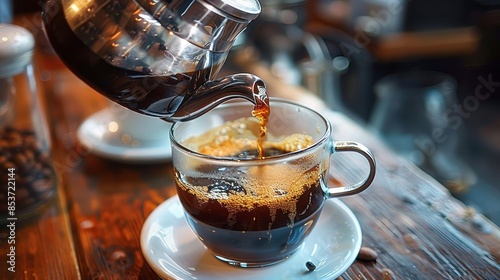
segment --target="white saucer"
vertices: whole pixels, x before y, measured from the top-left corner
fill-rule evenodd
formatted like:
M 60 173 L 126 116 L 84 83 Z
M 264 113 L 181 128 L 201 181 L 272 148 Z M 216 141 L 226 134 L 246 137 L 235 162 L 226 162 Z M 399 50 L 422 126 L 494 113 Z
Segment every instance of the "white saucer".
M 92 153 L 102 157 L 122 162 L 145 163 L 154 163 L 167 161 L 171 159 L 171 148 L 169 136 L 169 131 L 172 124 L 156 119 L 147 119 L 148 124 L 153 122 L 154 130 L 154 138 L 146 139 L 144 137 L 145 133 L 130 132 L 134 129 L 120 129 L 120 122 L 116 121 L 111 109 L 107 108 L 93 114 L 82 123 L 78 129 L 77 136 L 80 143 Z M 125 119 L 122 123 L 126 123 L 129 120 Z M 114 126 L 117 130 L 110 128 Z M 137 129 L 144 129 L 142 126 Z
M 153 211 L 144 223 L 141 233 L 141 247 L 146 260 L 155 272 L 164 279 L 199 279 L 208 280 L 281 279 L 335 279 L 345 272 L 355 260 L 361 246 L 362 237 L 360 226 L 355 216 L 347 206 L 337 199 L 330 199 L 326 201 L 320 217 L 318 223 L 304 243 L 289 259 L 272 266 L 261 268 L 242 268 L 230 266 L 212 256 L 197 237 L 186 222 L 182 207 L 176 195 L 161 204 Z M 305 265 L 309 260 L 316 265 L 315 271 L 308 271 Z

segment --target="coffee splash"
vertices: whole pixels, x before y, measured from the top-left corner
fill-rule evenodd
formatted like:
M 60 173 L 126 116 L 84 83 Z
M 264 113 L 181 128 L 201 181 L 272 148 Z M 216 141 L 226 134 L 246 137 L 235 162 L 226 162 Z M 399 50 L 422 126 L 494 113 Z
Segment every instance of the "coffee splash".
M 259 132 L 260 130 L 259 136 L 257 139 L 257 149 L 259 157 L 260 158 L 264 157 L 265 150 L 264 152 L 263 142 L 266 137 L 267 129 L 267 125 L 271 111 L 270 110 L 269 98 L 267 94 L 267 91 L 265 87 L 257 86 L 257 92 L 254 92 L 255 105 L 252 114 L 259 122 L 260 126 Z

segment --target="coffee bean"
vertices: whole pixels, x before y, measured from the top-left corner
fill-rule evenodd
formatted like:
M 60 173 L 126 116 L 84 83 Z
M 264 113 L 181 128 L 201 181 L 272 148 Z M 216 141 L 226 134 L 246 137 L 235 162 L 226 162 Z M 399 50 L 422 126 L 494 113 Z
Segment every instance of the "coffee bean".
M 28 198 L 29 198 L 30 195 L 27 189 L 25 188 L 17 188 L 16 191 L 16 199 L 19 200 L 24 200 Z
M 10 161 L 6 161 L 3 165 L 3 170 L 7 170 L 13 168 L 15 168 L 15 164 L 14 163 Z
M 5 138 L 6 139 L 11 141 L 15 141 L 18 142 L 22 141 L 22 137 L 18 131 L 10 131 L 6 133 Z
M 307 263 L 306 261 L 306 266 L 309 271 L 314 271 L 316 269 L 316 265 L 310 261 L 308 261 Z
M 374 250 L 370 248 L 366 247 L 361 247 L 357 257 L 358 260 L 369 261 L 375 261 L 378 257 L 378 253 Z
M 16 153 L 13 159 L 15 164 L 20 167 L 25 168 L 26 168 L 28 161 L 27 157 L 24 154 L 20 153 Z
M 28 150 L 28 149 L 24 151 L 24 154 L 29 162 L 32 163 L 36 162 L 35 161 L 35 154 L 32 150 Z

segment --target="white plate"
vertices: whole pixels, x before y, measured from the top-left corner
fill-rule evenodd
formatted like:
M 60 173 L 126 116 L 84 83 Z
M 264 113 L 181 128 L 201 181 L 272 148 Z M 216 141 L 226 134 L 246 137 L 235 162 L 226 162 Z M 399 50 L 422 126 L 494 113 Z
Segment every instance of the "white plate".
M 167 161 L 171 159 L 171 148 L 169 136 L 169 132 L 171 124 L 158 119 L 145 119 L 145 124 L 141 126 L 140 122 L 136 127 L 137 131 L 131 128 L 122 129 L 126 125 L 130 125 L 130 118 L 124 118 L 120 121 L 117 120 L 112 108 L 106 108 L 92 115 L 83 122 L 78 129 L 77 136 L 81 144 L 92 153 L 102 157 L 122 162 L 145 163 L 151 163 Z M 151 133 L 152 137 L 144 138 L 149 134 L 143 132 L 146 127 Z M 137 121 L 137 117 L 135 114 L 133 121 Z
M 347 206 L 337 199 L 330 199 L 326 201 L 317 225 L 306 239 L 303 245 L 289 259 L 272 266 L 261 268 L 241 268 L 231 266 L 213 257 L 199 240 L 186 222 L 182 207 L 176 195 L 161 204 L 153 211 L 144 223 L 141 233 L 141 247 L 146 260 L 156 273 L 162 278 L 171 279 L 233 280 L 256 279 L 335 279 L 345 272 L 355 260 L 361 246 L 362 237 L 360 226 L 355 216 Z M 309 261 L 313 262 L 316 266 L 315 271 L 308 271 L 305 264 Z

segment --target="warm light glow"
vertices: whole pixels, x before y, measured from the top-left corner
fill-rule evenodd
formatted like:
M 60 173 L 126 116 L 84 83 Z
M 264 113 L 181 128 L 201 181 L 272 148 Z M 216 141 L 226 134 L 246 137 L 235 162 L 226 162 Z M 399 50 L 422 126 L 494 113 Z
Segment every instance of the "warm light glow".
M 112 123 L 111 121 L 108 125 L 108 129 L 110 132 L 114 132 L 118 131 L 119 126 L 117 122 L 112 121 Z
M 77 12 L 81 9 L 74 3 L 70 5 L 70 7 L 73 11 Z
M 139 13 L 141 14 L 137 14 L 137 16 L 135 19 L 135 21 L 141 22 L 139 21 L 144 21 L 144 24 L 148 24 L 147 23 L 157 26 L 161 26 L 161 24 L 154 18 L 151 15 L 147 14 Z
M 113 35 L 110 39 L 111 40 L 117 40 L 115 39 L 120 38 L 122 32 L 120 31 L 119 31 L 114 34 Z
M 130 144 L 131 143 L 133 139 L 132 138 L 129 134 L 123 134 L 121 138 L 122 143 L 126 144 Z

